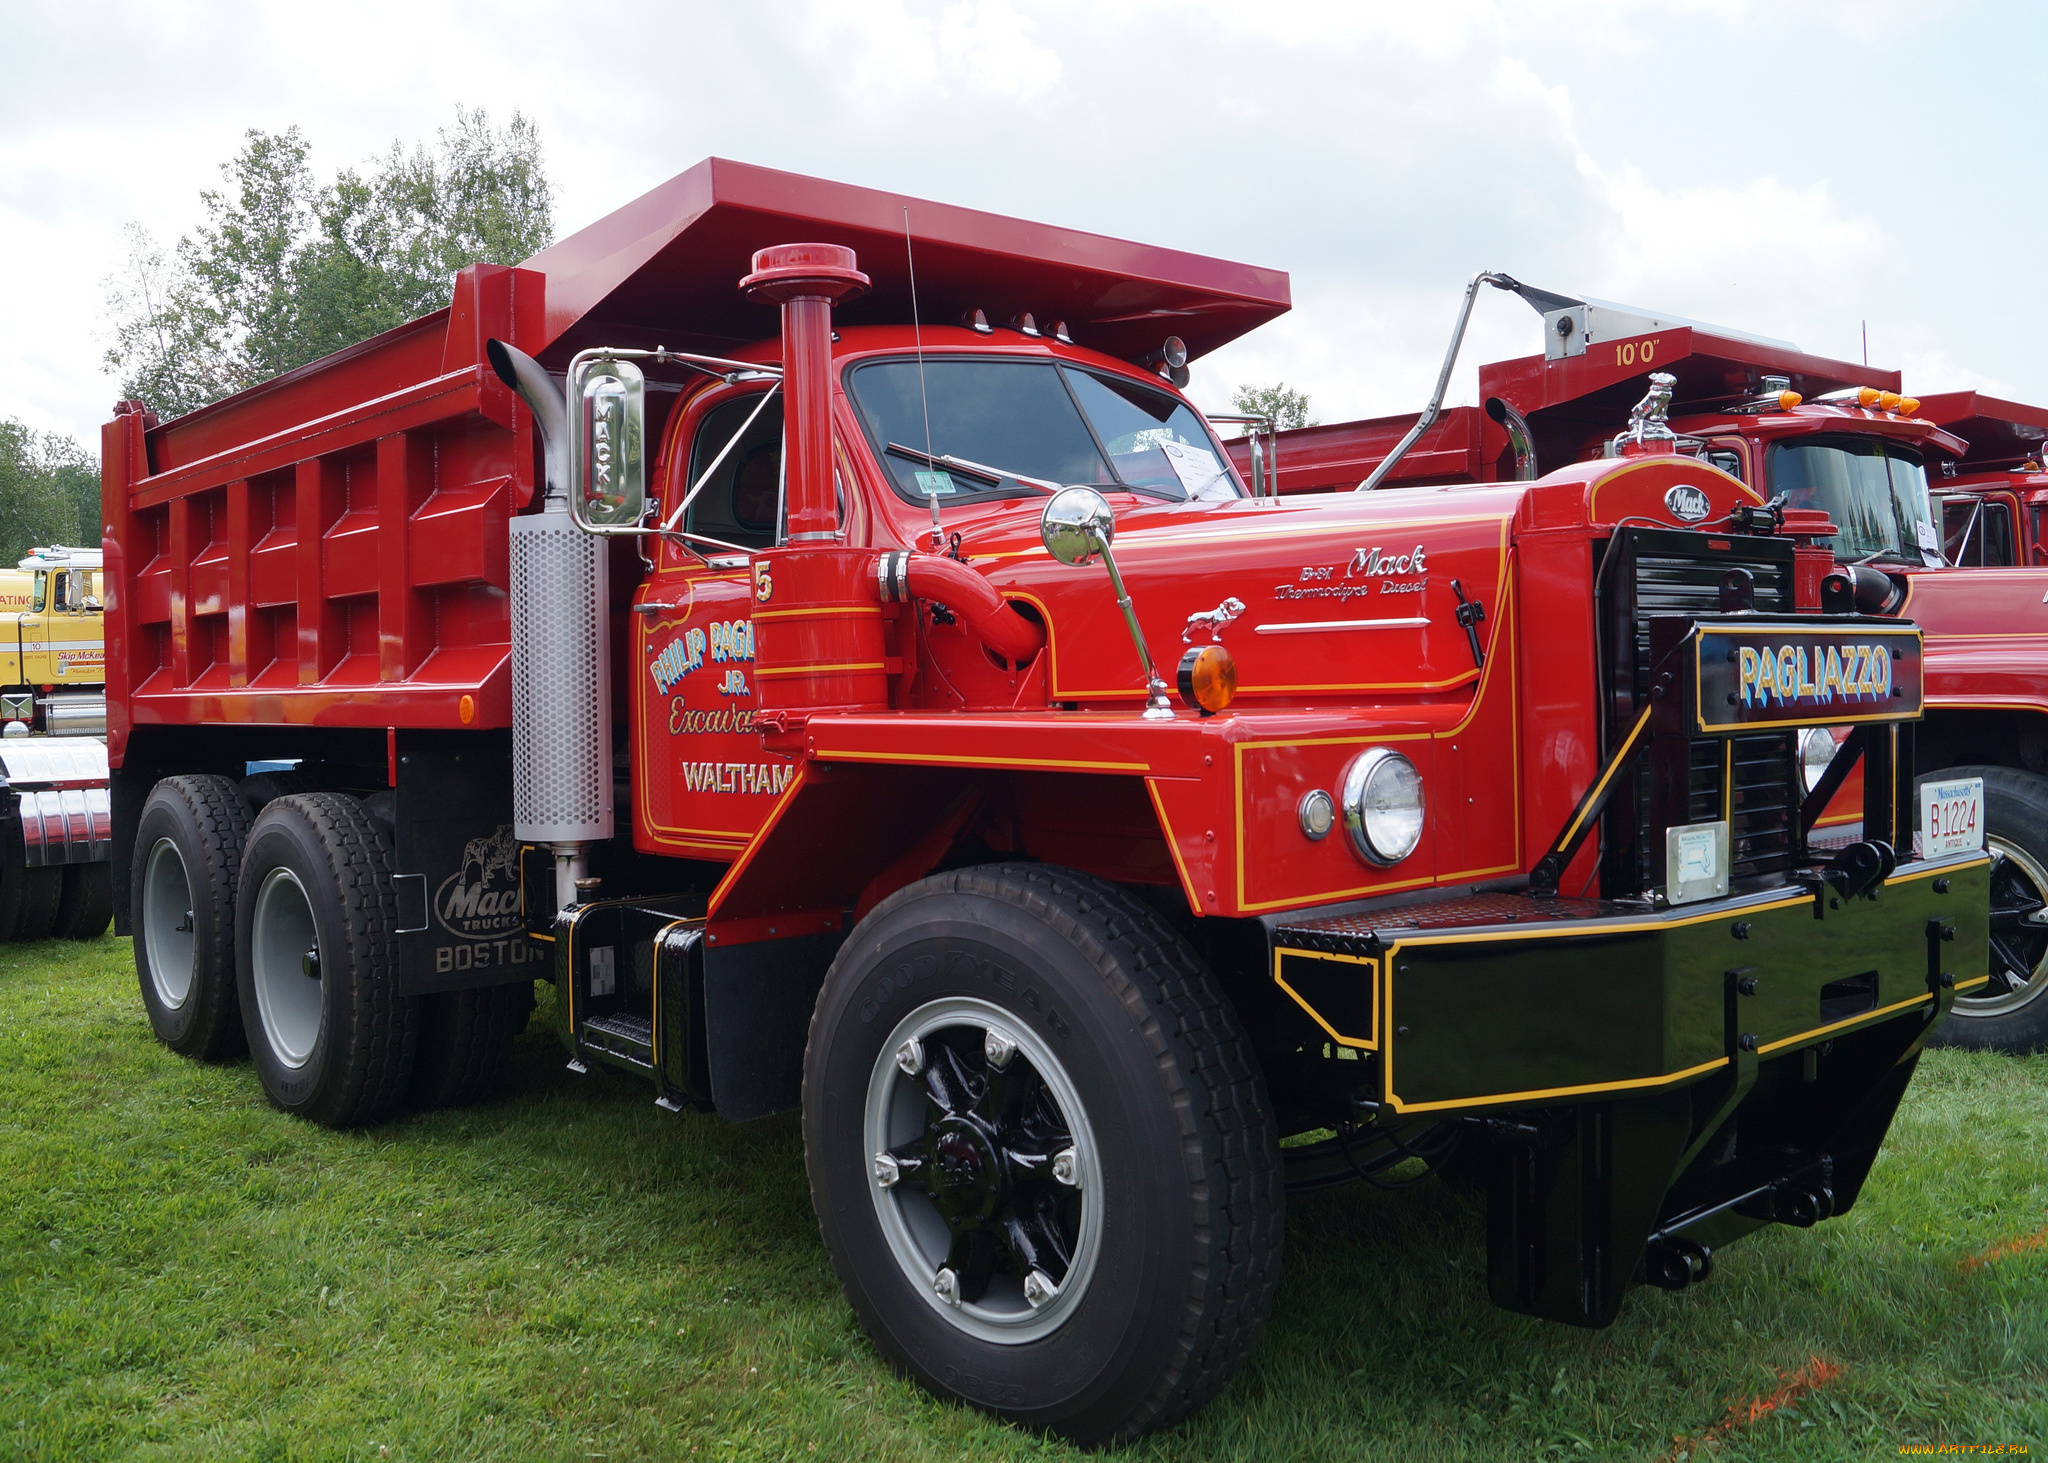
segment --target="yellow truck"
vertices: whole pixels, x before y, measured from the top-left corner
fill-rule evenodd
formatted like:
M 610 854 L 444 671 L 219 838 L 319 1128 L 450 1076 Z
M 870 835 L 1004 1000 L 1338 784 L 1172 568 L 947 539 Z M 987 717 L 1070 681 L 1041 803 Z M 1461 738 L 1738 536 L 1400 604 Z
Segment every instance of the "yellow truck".
M 99 549 L 37 547 L 12 571 L 0 571 L 0 723 L 20 723 L 33 732 L 66 735 L 103 735 L 105 663 L 102 606 L 98 596 L 102 559 Z

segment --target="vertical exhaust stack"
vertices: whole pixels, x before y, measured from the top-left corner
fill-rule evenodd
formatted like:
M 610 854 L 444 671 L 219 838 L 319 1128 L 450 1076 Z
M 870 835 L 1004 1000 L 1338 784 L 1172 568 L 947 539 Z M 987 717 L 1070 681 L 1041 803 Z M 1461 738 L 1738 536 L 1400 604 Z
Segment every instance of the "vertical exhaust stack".
M 838 245 L 799 243 L 759 250 L 741 288 L 748 298 L 781 306 L 785 401 L 786 541 L 756 555 L 754 569 L 755 674 L 758 721 L 775 751 L 794 751 L 792 735 L 814 710 L 880 708 L 887 705 L 884 643 L 873 551 L 848 547 L 839 514 L 832 431 L 831 314 L 834 303 L 867 290 L 869 279 L 857 269 L 855 251 Z
M 512 518 L 510 530 L 511 676 L 515 837 L 523 843 L 549 845 L 555 857 L 557 909 L 577 902 L 576 881 L 587 873 L 587 846 L 613 836 L 612 751 L 607 620 L 608 586 L 606 542 L 577 528 L 566 506 L 568 423 L 563 395 L 536 360 L 501 341 L 491 340 L 486 350 L 494 370 L 532 409 L 545 454 L 544 511 Z

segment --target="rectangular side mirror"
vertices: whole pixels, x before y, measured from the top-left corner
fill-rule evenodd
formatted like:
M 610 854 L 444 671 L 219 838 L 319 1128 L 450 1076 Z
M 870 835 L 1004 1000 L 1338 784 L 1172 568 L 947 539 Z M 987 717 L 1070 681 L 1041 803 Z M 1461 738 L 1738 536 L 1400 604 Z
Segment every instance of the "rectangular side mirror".
M 573 362 L 568 383 L 568 396 L 573 416 L 570 430 L 569 503 L 573 515 L 581 527 L 598 531 L 636 528 L 645 514 L 646 497 L 645 406 L 644 374 L 630 361 L 601 357 Z

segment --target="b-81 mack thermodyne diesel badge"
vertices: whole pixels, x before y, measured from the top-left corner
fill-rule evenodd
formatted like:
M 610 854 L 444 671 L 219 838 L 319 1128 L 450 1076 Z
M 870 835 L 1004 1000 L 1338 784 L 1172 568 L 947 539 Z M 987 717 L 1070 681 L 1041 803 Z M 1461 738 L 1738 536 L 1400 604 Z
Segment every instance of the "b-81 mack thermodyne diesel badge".
M 1297 582 L 1275 586 L 1275 598 L 1279 600 L 1332 599 L 1339 601 L 1375 593 L 1417 593 L 1427 584 L 1427 546 L 1418 544 L 1407 552 L 1390 552 L 1377 545 L 1357 549 L 1347 565 L 1302 566 Z

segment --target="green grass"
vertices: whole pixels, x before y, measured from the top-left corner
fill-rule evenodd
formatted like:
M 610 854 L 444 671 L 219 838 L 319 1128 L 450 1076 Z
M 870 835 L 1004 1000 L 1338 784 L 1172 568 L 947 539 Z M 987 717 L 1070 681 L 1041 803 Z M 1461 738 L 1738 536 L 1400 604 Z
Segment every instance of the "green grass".
M 0 1459 L 1003 1458 L 1069 1456 L 1072 1450 L 930 1399 L 879 1364 L 840 1296 L 814 1229 L 793 1118 L 745 1126 L 658 1113 L 631 1082 L 567 1074 L 543 1013 L 522 1043 L 514 1095 L 492 1106 L 335 1135 L 270 1110 L 246 1062 L 213 1068 L 171 1056 L 150 1038 L 124 941 L 0 948 Z M 1193 1422 L 1130 1451 L 1170 1459 L 1656 1457 L 1816 1355 L 1844 1368 L 1835 1383 L 1718 1443 L 1718 1458 L 1890 1458 L 1905 1440 L 2048 1447 L 2048 1247 L 1969 1267 L 1968 1257 L 2048 1226 L 2048 1063 L 1937 1052 L 1925 1063 L 1859 1208 L 1814 1232 L 1764 1233 L 1720 1253 L 1711 1282 L 1682 1296 L 1636 1291 L 1611 1330 L 1583 1333 L 1495 1311 L 1484 1301 L 1481 1217 L 1435 1184 L 1398 1196 L 1352 1187 L 1295 1203 L 1279 1306 L 1244 1376 Z

